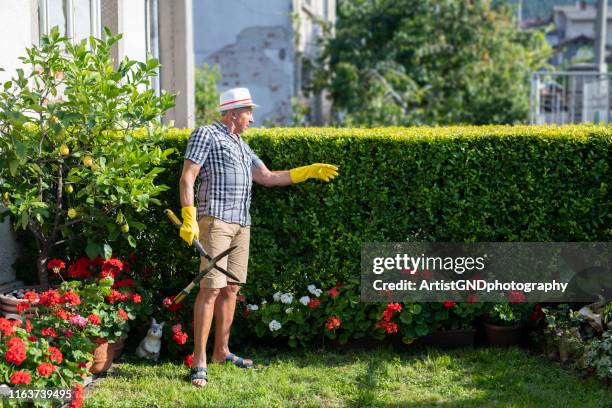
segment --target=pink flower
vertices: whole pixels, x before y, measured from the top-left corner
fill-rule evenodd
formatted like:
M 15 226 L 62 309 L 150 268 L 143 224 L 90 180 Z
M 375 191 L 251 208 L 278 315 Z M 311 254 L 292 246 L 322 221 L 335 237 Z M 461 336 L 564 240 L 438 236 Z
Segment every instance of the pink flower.
M 72 324 L 80 328 L 84 328 L 87 325 L 88 321 L 86 318 L 80 315 L 76 314 L 76 315 L 71 316 L 69 320 L 71 324 Z
M 182 326 L 179 322 L 178 324 L 173 325 L 171 329 L 173 334 L 180 333 L 182 330 Z

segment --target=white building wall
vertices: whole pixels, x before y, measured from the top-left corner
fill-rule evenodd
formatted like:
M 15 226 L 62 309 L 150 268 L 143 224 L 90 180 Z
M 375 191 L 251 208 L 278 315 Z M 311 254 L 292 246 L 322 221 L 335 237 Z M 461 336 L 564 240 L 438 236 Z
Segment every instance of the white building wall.
M 0 56 L 0 66 L 6 71 L 0 71 L 0 82 L 5 82 L 16 75 L 16 69 L 21 68 L 27 71 L 27 67 L 23 66 L 18 58 L 24 54 L 25 48 L 31 46 L 37 33 L 33 28 L 31 23 L 36 11 L 34 2 L 27 0 L 18 1 L 8 0 L 0 0 Z M 16 258 L 17 250 L 12 231 L 8 220 L 0 224 L 0 284 L 13 280 L 15 276 L 12 265 Z
M 147 40 L 146 36 L 147 32 L 146 29 L 145 0 L 130 0 L 119 3 L 123 9 L 123 20 L 124 24 L 122 28 L 123 38 L 123 56 L 127 56 L 131 59 L 146 62 L 146 46 Z
M 220 65 L 222 77 L 218 87 L 222 91 L 235 87 L 248 87 L 255 102 L 262 107 L 255 110 L 255 126 L 261 126 L 266 118 L 276 123 L 289 123 L 291 115 L 291 98 L 294 93 L 294 56 L 291 0 L 224 0 L 200 0 L 193 3 L 194 47 L 196 64 Z

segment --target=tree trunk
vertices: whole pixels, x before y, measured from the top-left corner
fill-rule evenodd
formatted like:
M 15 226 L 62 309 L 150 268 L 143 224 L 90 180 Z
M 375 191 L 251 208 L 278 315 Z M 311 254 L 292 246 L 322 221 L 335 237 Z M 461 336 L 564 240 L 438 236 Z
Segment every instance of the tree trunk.
M 38 279 L 41 286 L 43 290 L 47 290 L 49 287 L 49 280 L 47 268 L 48 256 L 48 251 L 44 250 L 39 250 L 39 254 L 37 260 Z

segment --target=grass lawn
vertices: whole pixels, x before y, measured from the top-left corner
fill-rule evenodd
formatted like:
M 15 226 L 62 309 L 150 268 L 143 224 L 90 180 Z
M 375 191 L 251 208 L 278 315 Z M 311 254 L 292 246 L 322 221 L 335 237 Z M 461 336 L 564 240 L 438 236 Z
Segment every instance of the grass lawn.
M 453 351 L 421 350 L 402 352 L 385 349 L 337 351 L 279 351 L 258 349 L 256 353 L 244 353 L 256 361 L 256 368 L 248 371 L 228 365 L 209 365 L 209 385 L 200 389 L 193 388 L 188 381 L 188 369 L 183 365 L 167 363 L 152 364 L 139 362 L 115 364 L 114 370 L 106 379 L 97 382 L 85 401 L 84 407 L 346 407 L 597 407 L 612 407 L 612 388 L 594 379 L 581 380 L 575 371 L 561 367 L 547 359 L 528 355 L 523 349 L 482 349 Z

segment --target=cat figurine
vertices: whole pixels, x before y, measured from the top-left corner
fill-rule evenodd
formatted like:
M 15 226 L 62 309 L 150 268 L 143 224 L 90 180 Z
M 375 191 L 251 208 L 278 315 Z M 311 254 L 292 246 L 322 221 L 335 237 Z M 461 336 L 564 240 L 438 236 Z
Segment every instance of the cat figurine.
M 153 317 L 151 326 L 148 331 L 146 336 L 140 343 L 136 350 L 137 356 L 155 361 L 157 361 L 160 354 L 161 340 L 163 333 L 163 327 L 166 322 L 157 323 Z

